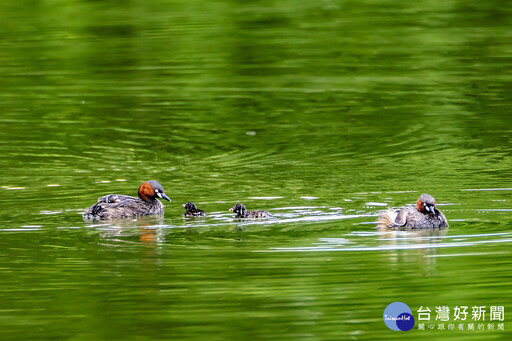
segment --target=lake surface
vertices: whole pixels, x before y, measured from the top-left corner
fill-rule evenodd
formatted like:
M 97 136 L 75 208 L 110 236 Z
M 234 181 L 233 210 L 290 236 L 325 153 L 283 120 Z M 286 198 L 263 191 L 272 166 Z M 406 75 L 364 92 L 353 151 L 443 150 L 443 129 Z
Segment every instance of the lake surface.
M 7 0 L 0 2 L 0 332 L 1 340 L 275 340 L 476 339 L 510 339 L 512 302 L 512 110 L 512 8 L 501 1 L 289 1 L 128 1 L 49 1 L 25 3 Z M 83 222 L 80 212 L 108 193 L 135 195 L 140 183 L 158 179 L 170 197 L 164 218 L 153 217 L 111 224 Z M 376 232 L 376 216 L 385 208 L 413 204 L 421 193 L 431 193 L 450 222 L 448 231 L 427 232 Z M 407 304 L 418 319 L 418 310 L 428 306 L 433 312 L 426 329 L 399 333 L 388 329 L 382 320 L 385 307 L 396 300 Z M 469 316 L 462 330 L 439 330 L 435 306 L 487 306 L 484 331 Z M 236 202 L 274 213 L 272 220 L 236 221 L 228 210 Z M 205 220 L 184 220 L 181 204 L 191 200 L 210 214 Z M 503 330 L 490 317 L 490 306 L 504 306 Z

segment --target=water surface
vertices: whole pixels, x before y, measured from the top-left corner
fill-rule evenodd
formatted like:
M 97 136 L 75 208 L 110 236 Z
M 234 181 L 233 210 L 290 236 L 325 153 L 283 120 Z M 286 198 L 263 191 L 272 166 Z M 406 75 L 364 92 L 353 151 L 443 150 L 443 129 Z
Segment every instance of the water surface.
M 280 339 L 284 340 L 365 339 L 510 339 L 508 312 L 512 307 L 511 248 L 512 135 L 511 106 L 512 83 L 511 10 L 500 1 L 422 1 L 409 4 L 395 1 L 219 1 L 104 1 L 63 1 L 23 4 L 8 0 L 0 4 L 0 250 L 0 333 L 2 340 Z M 387 329 L 382 319 L 384 308 L 393 301 L 404 301 L 415 312 L 422 306 L 505 306 L 505 330 L 416 330 L 401 334 Z M 166 216 L 112 223 L 83 223 L 80 213 L 100 196 L 111 193 L 134 195 L 140 183 L 152 179 L 159 180 L 173 201 L 166 204 Z M 433 195 L 450 222 L 449 230 L 429 233 L 375 231 L 375 218 L 382 209 L 414 203 L 421 192 Z M 228 209 L 237 202 L 274 213 L 270 221 L 235 221 Z M 184 220 L 182 203 L 193 201 L 210 215 L 204 220 Z

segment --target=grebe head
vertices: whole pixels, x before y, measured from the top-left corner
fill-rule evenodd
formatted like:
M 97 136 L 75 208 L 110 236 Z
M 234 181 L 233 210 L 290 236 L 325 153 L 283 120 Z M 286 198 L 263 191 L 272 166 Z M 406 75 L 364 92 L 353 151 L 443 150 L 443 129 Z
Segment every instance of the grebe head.
M 139 198 L 146 201 L 151 201 L 156 199 L 157 198 L 161 198 L 166 200 L 171 201 L 171 200 L 165 193 L 163 188 L 157 181 L 153 180 L 144 183 L 139 187 L 138 194 Z
M 235 213 L 238 215 L 244 215 L 246 213 L 246 209 L 244 205 L 240 204 L 237 204 L 228 210 Z
M 435 213 L 436 207 L 435 199 L 430 195 L 426 194 L 422 194 L 418 199 L 416 203 L 416 206 L 418 210 L 419 211 L 426 214 L 430 213 L 433 214 Z
M 118 195 L 114 194 L 112 194 L 107 197 L 105 201 L 107 202 L 105 203 L 116 203 L 120 202 L 120 199 Z
M 187 202 L 189 203 L 183 204 L 183 207 L 188 211 L 192 211 L 197 210 L 197 209 L 196 205 L 192 202 Z

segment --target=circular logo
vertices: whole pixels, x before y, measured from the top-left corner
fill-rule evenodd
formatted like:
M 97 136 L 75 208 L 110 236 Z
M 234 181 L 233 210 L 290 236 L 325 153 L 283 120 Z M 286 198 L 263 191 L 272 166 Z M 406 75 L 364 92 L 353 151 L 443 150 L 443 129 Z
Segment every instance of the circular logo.
M 386 307 L 384 311 L 383 318 L 386 325 L 389 328 L 396 331 L 407 331 L 411 330 L 414 326 L 415 322 L 411 309 L 404 303 L 400 302 L 393 302 Z

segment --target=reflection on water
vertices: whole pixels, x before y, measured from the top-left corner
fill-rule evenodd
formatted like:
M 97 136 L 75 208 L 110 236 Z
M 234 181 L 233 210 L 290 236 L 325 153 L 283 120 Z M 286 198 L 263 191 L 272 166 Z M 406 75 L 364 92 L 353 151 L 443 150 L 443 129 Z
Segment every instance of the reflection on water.
M 155 216 L 149 216 L 133 219 L 110 221 L 106 223 L 99 223 L 98 220 L 95 224 L 85 225 L 89 228 L 94 228 L 99 231 L 101 237 L 113 241 L 123 241 L 122 237 L 128 237 L 135 236 L 139 237 L 140 242 L 148 244 L 162 243 L 165 242 L 165 235 L 163 232 L 163 228 L 168 226 L 163 224 L 164 220 L 163 216 L 157 215 Z
M 175 224 L 164 224 L 164 216 L 150 216 L 128 220 L 106 221 L 93 223 L 85 226 L 100 231 L 100 236 L 107 239 L 120 237 L 139 236 L 141 242 L 149 243 L 156 242 L 163 243 L 168 229 L 178 228 L 203 229 L 224 227 L 227 231 L 231 227 L 236 227 L 237 230 L 244 231 L 258 225 L 271 226 L 275 224 L 290 224 L 294 226 L 301 223 L 318 224 L 349 219 L 359 220 L 370 217 L 375 218 L 378 214 L 343 215 L 338 213 L 342 208 L 335 208 L 336 212 L 325 211 L 327 207 L 303 206 L 301 207 L 292 207 L 272 208 L 281 213 L 274 213 L 271 219 L 242 219 L 234 218 L 232 214 L 217 212 L 211 212 L 208 218 L 183 218 L 181 223 Z M 370 231 L 359 231 L 355 230 L 341 237 L 333 238 L 319 238 L 314 246 L 292 247 L 272 247 L 267 250 L 259 250 L 255 252 L 311 252 L 334 251 L 368 251 L 411 250 L 427 250 L 440 248 L 463 247 L 493 243 L 512 243 L 511 234 L 507 232 L 489 233 L 476 233 L 460 235 L 449 235 L 449 229 L 396 231 L 375 231 L 375 222 L 359 222 L 358 225 L 366 225 L 371 226 Z M 382 206 L 380 205 L 370 205 L 366 202 L 366 206 Z

